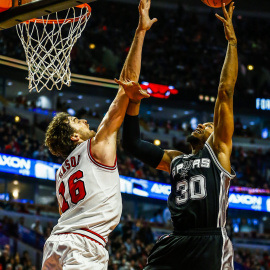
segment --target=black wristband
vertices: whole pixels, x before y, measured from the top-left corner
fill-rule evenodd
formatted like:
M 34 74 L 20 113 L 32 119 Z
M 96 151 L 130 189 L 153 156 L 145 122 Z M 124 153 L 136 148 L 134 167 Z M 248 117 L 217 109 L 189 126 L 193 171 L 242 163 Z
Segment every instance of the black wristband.
M 137 116 L 131 116 L 126 114 L 124 121 L 123 130 L 123 148 L 128 152 L 143 162 L 155 168 L 159 165 L 162 159 L 164 154 L 164 150 L 157 146 L 151 143 L 141 140 L 140 136 L 140 132 L 139 117 Z

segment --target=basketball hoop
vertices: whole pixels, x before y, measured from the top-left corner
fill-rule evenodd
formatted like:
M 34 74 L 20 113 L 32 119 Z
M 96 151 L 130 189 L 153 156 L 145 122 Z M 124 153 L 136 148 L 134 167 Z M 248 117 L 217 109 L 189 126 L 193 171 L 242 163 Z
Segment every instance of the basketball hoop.
M 26 61 L 28 65 L 28 72 L 29 88 L 30 92 L 35 89 L 39 92 L 44 88 L 52 90 L 55 86 L 57 90 L 61 90 L 64 85 L 70 86 L 71 84 L 70 57 L 71 51 L 74 45 L 80 37 L 91 15 L 91 7 L 87 4 L 84 4 L 68 9 L 64 19 L 59 19 L 60 12 L 48 15 L 39 19 L 32 19 L 17 25 L 17 32 L 25 51 L 26 57 Z M 55 19 L 50 19 L 53 15 Z

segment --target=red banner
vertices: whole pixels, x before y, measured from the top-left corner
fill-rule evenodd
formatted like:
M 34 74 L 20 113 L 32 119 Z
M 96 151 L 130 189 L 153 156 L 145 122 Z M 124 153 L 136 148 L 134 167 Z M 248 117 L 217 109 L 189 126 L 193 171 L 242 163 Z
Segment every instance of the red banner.
M 167 99 L 169 98 L 171 94 L 175 95 L 179 93 L 180 92 L 173 87 L 174 86 L 169 86 L 157 84 L 146 82 L 142 82 L 141 87 L 143 88 L 141 89 L 147 90 L 147 91 L 150 95 L 151 96 L 156 98 Z

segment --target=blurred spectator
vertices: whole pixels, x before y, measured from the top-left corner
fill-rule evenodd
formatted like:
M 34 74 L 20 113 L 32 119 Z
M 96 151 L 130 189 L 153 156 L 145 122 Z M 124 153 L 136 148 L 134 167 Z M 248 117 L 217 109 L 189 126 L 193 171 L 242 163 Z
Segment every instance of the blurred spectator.
M 39 219 L 35 219 L 37 220 L 31 225 L 31 229 L 40 234 L 43 235 L 43 229 Z
M 2 252 L 2 253 L 0 257 L 0 265 L 2 265 L 3 269 L 5 269 L 7 265 L 11 262 L 10 254 L 8 250 L 4 249 Z
M 239 231 L 242 233 L 249 233 L 253 231 L 254 230 L 253 227 L 248 224 L 247 219 L 243 218 L 242 217 L 240 226 Z
M 157 232 L 162 228 L 170 229 L 159 223 L 154 223 L 148 222 L 143 219 L 134 220 L 129 216 L 123 218 L 122 222 L 118 225 L 114 232 L 110 236 L 106 247 L 110 255 L 108 270 L 120 269 L 124 270 L 129 269 L 140 270 L 145 267 L 147 260 L 147 256 L 152 248 L 154 243 L 158 239 L 154 239 L 153 230 Z M 235 269 L 252 270 L 269 270 L 270 262 L 269 252 L 265 251 L 263 252 L 260 250 L 252 251 L 248 249 L 239 248 L 235 248 L 235 255 L 234 259 L 235 263 Z M 32 263 L 29 253 L 26 249 L 20 258 L 19 253 L 12 253 L 9 245 L 5 245 L 1 252 L 0 261 L 0 268 L 4 269 L 11 269 L 36 270 Z M 252 235 L 245 233 L 241 233 L 240 229 L 240 233 L 236 233 L 238 237 L 244 238 L 248 237 L 250 244 L 256 235 Z M 227 228 L 229 232 L 233 233 L 230 218 L 228 221 Z M 242 221 L 242 226 L 246 226 L 247 222 L 244 218 Z M 260 238 L 264 237 L 266 240 L 268 235 L 260 235 Z M 48 223 L 47 228 L 51 229 L 52 224 Z
M 152 222 L 157 223 L 164 224 L 163 214 L 163 210 L 161 209 L 160 209 L 154 213 L 154 217 L 151 219 L 149 220 Z

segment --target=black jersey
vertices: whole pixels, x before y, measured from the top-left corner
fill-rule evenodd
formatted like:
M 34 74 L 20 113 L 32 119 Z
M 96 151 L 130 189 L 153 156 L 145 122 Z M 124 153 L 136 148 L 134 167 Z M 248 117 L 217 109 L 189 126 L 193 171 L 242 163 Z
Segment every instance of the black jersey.
M 196 228 L 213 228 L 224 227 L 226 222 L 226 212 L 228 205 L 228 192 L 230 179 L 231 179 L 235 176 L 234 172 L 231 174 L 224 169 L 222 167 L 209 144 L 207 142 L 203 149 L 196 154 L 185 155 L 181 155 L 173 159 L 171 166 L 171 193 L 168 199 L 168 206 L 170 210 L 175 230 L 182 230 Z

